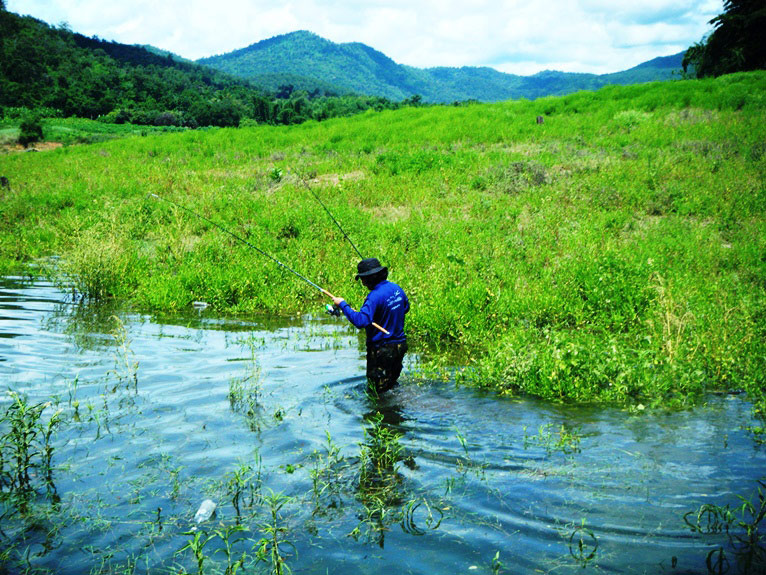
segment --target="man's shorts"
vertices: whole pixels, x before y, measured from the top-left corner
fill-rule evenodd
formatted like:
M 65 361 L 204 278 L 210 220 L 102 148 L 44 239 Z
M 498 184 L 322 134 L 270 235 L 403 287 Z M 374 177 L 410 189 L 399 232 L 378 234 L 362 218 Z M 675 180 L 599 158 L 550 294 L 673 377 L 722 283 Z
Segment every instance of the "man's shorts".
M 367 371 L 366 373 L 369 384 L 374 387 L 375 391 L 379 394 L 384 392 L 395 386 L 402 370 L 402 366 L 403 358 L 408 349 L 406 342 L 396 344 L 385 344 L 376 348 L 368 348 L 367 353 Z

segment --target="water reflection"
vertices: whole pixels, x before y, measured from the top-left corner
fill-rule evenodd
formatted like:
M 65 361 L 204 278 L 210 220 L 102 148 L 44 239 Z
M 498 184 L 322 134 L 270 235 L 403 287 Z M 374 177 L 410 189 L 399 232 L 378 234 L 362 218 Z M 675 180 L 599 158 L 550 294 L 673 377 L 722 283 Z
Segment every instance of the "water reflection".
M 81 300 L 77 302 L 61 302 L 54 305 L 51 311 L 43 320 L 43 327 L 46 331 L 60 333 L 69 337 L 71 342 L 79 351 L 96 351 L 105 349 L 113 345 L 113 341 L 110 335 L 114 328 L 114 318 L 125 315 L 119 306 L 110 302 L 94 302 Z

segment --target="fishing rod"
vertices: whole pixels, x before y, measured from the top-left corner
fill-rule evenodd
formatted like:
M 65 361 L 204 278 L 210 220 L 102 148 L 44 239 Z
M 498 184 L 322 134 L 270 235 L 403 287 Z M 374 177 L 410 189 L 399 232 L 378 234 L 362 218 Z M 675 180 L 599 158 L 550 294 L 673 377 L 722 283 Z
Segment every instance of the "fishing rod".
M 319 197 L 301 176 L 301 181 L 308 190 L 313 196 L 320 204 L 333 221 L 360 258 L 360 259 L 364 259 L 364 257 L 351 240 L 343 229 L 339 223 Z
M 238 240 L 244 243 L 261 254 L 268 258 L 295 275 L 302 280 L 326 295 L 331 296 L 331 294 L 298 272 L 289 267 L 280 261 L 243 238 L 237 235 L 215 222 L 182 205 L 153 193 L 150 193 L 151 196 L 157 199 L 171 204 L 209 223 Z
M 151 192 L 149 195 L 159 200 L 173 205 L 211 224 L 227 234 L 242 242 L 248 246 L 290 272 L 300 279 L 318 290 L 325 295 L 333 299 L 336 297 L 329 292 L 269 254 L 248 241 L 217 223 L 186 207 L 178 203 L 160 196 Z M 373 321 L 371 325 L 388 336 L 389 332 Z

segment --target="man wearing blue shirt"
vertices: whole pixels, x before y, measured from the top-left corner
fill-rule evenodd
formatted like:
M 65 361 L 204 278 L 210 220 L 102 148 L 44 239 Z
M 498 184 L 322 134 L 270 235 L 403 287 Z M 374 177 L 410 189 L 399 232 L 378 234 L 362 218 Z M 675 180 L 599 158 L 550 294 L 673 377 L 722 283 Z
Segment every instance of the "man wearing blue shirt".
M 342 297 L 333 297 L 333 301 L 353 325 L 366 330 L 367 360 L 367 379 L 379 395 L 395 386 L 402 369 L 403 358 L 408 349 L 404 329 L 405 314 L 409 311 L 409 301 L 401 287 L 387 280 L 388 268 L 382 266 L 377 258 L 367 258 L 358 263 L 356 279 L 361 280 L 370 292 L 359 311 L 354 311 Z

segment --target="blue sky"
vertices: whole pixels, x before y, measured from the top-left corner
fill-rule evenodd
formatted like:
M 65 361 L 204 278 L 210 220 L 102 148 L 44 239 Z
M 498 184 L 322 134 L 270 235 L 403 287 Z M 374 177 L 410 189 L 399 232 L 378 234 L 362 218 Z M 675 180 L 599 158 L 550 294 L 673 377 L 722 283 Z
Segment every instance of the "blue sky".
M 274 36 L 298 30 L 309 30 L 334 42 L 362 42 L 384 53 L 397 62 L 421 68 L 437 66 L 490 66 L 504 72 L 526 75 L 547 69 L 574 72 L 606 73 L 623 70 L 656 57 L 679 53 L 711 31 L 708 21 L 722 12 L 723 0 L 525 0 L 295 0 L 282 2 L 273 0 L 5 0 L 8 11 L 31 15 L 55 26 L 66 22 L 73 31 L 130 44 L 150 44 L 191 59 L 229 52 Z

